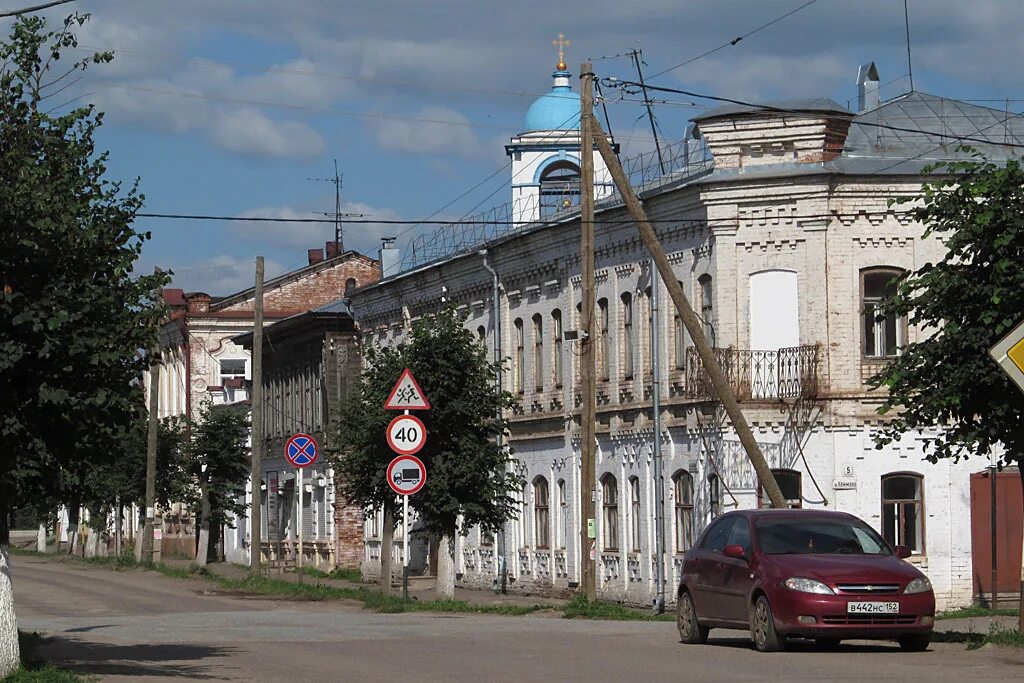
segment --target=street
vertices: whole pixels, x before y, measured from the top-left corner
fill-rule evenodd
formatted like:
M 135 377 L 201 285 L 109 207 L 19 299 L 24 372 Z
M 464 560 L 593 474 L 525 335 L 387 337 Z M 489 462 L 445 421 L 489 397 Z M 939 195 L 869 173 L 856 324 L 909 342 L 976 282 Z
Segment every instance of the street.
M 967 651 L 962 643 L 935 643 L 929 652 L 908 655 L 889 643 L 845 645 L 835 652 L 821 652 L 808 645 L 795 644 L 789 652 L 768 655 L 756 653 L 744 632 L 713 631 L 709 646 L 680 645 L 674 623 L 564 620 L 555 612 L 523 617 L 426 613 L 378 614 L 346 602 L 295 602 L 219 594 L 209 582 L 165 578 L 152 572 L 110 570 L 71 562 L 61 563 L 30 556 L 14 556 L 15 591 L 20 629 L 51 637 L 40 651 L 49 660 L 104 681 L 160 681 L 176 678 L 259 681 L 313 680 L 334 681 L 519 681 L 563 680 L 574 681 L 676 680 L 699 681 L 929 681 L 1005 681 L 1022 676 L 1024 656 L 1002 648 Z

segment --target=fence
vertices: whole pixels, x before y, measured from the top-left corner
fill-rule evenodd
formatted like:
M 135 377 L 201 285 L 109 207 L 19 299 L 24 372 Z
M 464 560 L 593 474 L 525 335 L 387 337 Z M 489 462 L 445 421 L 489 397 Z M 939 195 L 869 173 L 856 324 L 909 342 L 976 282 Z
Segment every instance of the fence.
M 786 398 L 813 397 L 818 391 L 819 345 L 805 345 L 774 350 L 757 350 L 737 349 L 732 347 L 714 349 L 717 361 L 739 400 L 777 400 Z M 716 400 L 717 396 L 695 348 L 689 347 L 686 353 L 686 366 L 685 396 L 700 400 Z

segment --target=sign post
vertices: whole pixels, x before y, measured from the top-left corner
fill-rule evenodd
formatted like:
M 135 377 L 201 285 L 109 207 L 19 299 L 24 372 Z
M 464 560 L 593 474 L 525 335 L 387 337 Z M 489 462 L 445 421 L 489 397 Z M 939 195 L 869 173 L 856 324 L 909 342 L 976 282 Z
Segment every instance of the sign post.
M 422 461 L 414 455 L 426 444 L 426 430 L 422 421 L 417 417 L 411 415 L 409 410 L 429 410 L 431 406 L 411 371 L 406 367 L 392 389 L 385 403 L 385 410 L 402 410 L 404 414 L 394 418 L 388 425 L 386 436 L 388 444 L 398 457 L 392 460 L 387 469 L 387 481 L 392 490 L 403 497 L 403 599 L 408 600 L 409 524 L 408 498 L 422 489 L 426 479 L 426 469 Z
M 284 450 L 286 459 L 296 468 L 296 521 L 296 537 L 297 543 L 296 566 L 300 573 L 303 565 L 303 530 L 304 469 L 317 461 L 319 453 L 317 442 L 309 435 L 300 433 L 294 435 L 286 442 Z

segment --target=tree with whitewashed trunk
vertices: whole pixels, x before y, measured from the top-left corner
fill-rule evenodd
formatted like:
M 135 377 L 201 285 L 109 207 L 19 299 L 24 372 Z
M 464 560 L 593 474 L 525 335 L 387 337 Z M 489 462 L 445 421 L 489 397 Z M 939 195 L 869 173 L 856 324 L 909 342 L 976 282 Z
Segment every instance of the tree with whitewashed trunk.
M 144 199 L 133 186 L 126 190 L 106 179 L 106 155 L 96 151 L 93 137 L 103 118 L 89 106 L 70 108 L 52 99 L 87 66 L 110 61 L 110 54 L 97 54 L 69 65 L 60 58 L 78 45 L 74 32 L 88 17 L 75 14 L 56 31 L 47 31 L 45 19 L 35 17 L 18 19 L 7 38 L 0 45 L 0 189 L 0 375 L 5 389 L 0 394 L 0 677 L 18 667 L 18 651 L 8 527 L 11 510 L 28 505 L 53 510 L 59 502 L 82 499 L 82 474 L 116 449 L 116 441 L 139 413 L 141 400 L 138 383 L 150 360 L 138 350 L 151 348 L 162 310 L 151 294 L 168 280 L 166 275 L 137 276 L 132 272 L 148 234 L 139 234 L 131 224 Z

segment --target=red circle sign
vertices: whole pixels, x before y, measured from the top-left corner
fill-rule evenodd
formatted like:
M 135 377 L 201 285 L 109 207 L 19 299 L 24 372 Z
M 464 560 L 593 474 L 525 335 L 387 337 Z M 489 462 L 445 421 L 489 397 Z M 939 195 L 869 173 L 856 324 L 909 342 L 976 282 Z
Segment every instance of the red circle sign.
M 410 455 L 400 455 L 392 460 L 387 469 L 387 481 L 390 487 L 397 493 L 401 495 L 411 495 L 420 491 L 425 484 L 426 472 L 423 462 L 417 457 Z
M 411 415 L 399 415 L 389 422 L 386 434 L 389 447 L 398 455 L 412 455 L 420 451 L 426 443 L 426 432 L 424 424 L 418 417 Z
M 294 435 L 285 443 L 284 454 L 287 460 L 294 466 L 301 469 L 309 466 L 315 463 L 318 458 L 319 454 L 318 444 L 312 436 L 302 433 Z

